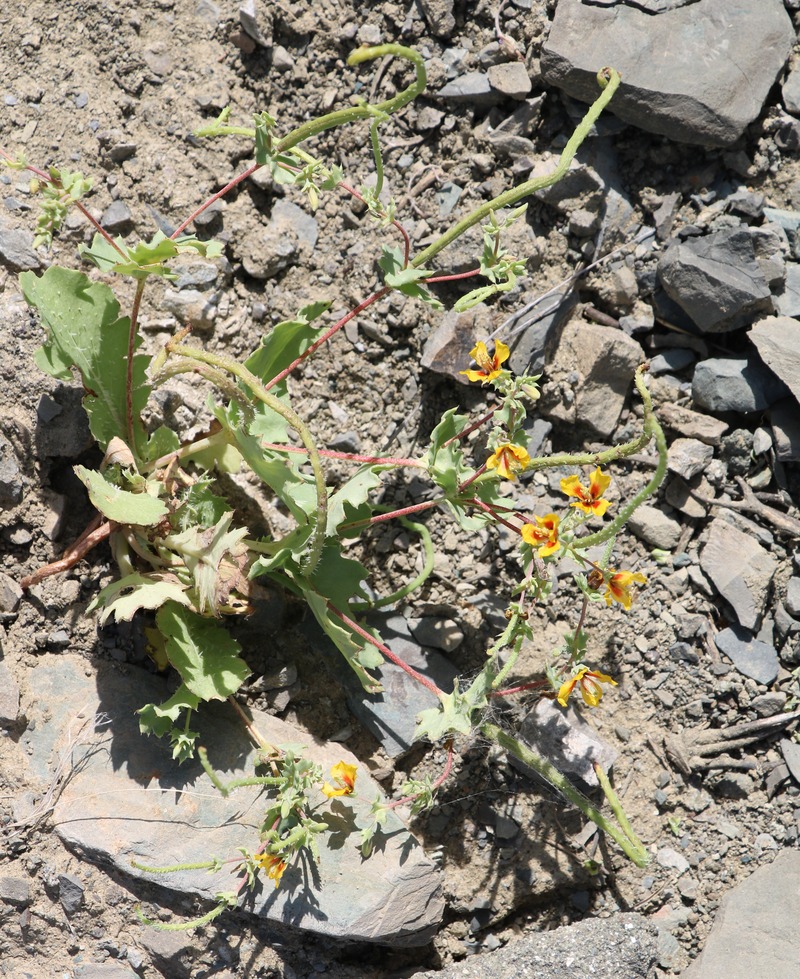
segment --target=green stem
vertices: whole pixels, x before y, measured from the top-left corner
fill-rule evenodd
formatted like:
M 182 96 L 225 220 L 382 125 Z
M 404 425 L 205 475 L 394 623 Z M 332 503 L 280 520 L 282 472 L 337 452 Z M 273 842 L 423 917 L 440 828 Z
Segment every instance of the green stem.
M 559 791 L 600 829 L 612 838 L 635 864 L 640 867 L 646 867 L 649 861 L 649 855 L 635 836 L 631 837 L 603 815 L 597 807 L 571 784 L 567 778 L 550 763 L 535 753 L 527 746 L 495 725 L 485 722 L 480 728 L 481 733 L 487 738 L 512 754 L 542 777 Z
M 651 396 L 644 383 L 643 367 L 639 367 L 635 375 L 635 383 L 642 398 L 644 409 L 643 437 L 648 442 L 654 438 L 659 456 L 658 465 L 651 479 L 617 515 L 611 523 L 596 533 L 572 541 L 572 548 L 582 550 L 605 542 L 616 536 L 627 522 L 634 511 L 657 491 L 667 472 L 667 445 L 663 431 L 653 411 Z
M 554 170 L 549 174 L 534 178 L 505 192 L 492 200 L 482 205 L 456 224 L 414 258 L 410 264 L 414 267 L 421 267 L 466 231 L 486 218 L 493 212 L 514 204 L 537 191 L 557 183 L 566 173 L 579 148 L 588 135 L 592 127 L 613 96 L 620 83 L 620 74 L 614 68 L 604 68 L 598 74 L 598 82 L 604 90 L 590 108 L 566 145 Z
M 303 572 L 308 578 L 312 575 L 320 559 L 324 544 L 327 522 L 327 491 L 320 457 L 309 430 L 300 417 L 289 407 L 267 391 L 259 379 L 242 364 L 234 359 L 218 353 L 213 353 L 182 344 L 168 344 L 169 352 L 230 372 L 249 388 L 255 398 L 282 417 L 297 431 L 307 450 L 315 481 L 317 502 L 314 532 L 310 542 L 310 553 Z
M 277 154 L 281 153 L 328 129 L 362 119 L 374 118 L 377 112 L 391 114 L 399 110 L 423 92 L 426 85 L 426 74 L 424 61 L 421 55 L 412 49 L 396 44 L 385 44 L 375 47 L 359 48 L 348 57 L 347 63 L 351 66 L 385 56 L 396 56 L 406 59 L 414 65 L 416 72 L 416 79 L 410 86 L 391 99 L 374 106 L 366 105 L 353 106 L 332 112 L 317 119 L 310 120 L 293 130 L 277 143 L 275 150 Z
M 352 611 L 361 612 L 383 608 L 403 599 L 422 586 L 434 569 L 435 561 L 435 552 L 430 533 L 425 525 L 399 517 L 399 521 L 405 527 L 420 534 L 425 557 L 423 569 L 413 578 L 392 594 L 371 602 L 370 601 L 351 603 L 349 607 Z
M 607 774 L 599 764 L 595 763 L 593 767 L 603 792 L 621 828 L 633 845 L 643 853 L 645 852 L 643 844 L 635 833 L 625 813 L 621 803 L 608 778 Z
M 131 311 L 129 330 L 126 369 L 126 387 L 125 392 L 126 414 L 126 421 L 128 445 L 135 458 L 139 461 L 139 452 L 135 442 L 135 436 L 136 432 L 133 405 L 133 373 L 138 321 L 138 316 L 141 300 L 147 279 L 138 279 Z

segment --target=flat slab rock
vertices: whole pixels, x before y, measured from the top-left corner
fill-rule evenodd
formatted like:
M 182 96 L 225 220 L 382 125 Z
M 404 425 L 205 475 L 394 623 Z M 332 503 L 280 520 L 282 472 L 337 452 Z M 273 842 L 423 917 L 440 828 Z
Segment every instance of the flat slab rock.
M 702 953 L 683 973 L 681 979 L 758 979 L 763 976 L 772 979 L 796 979 L 798 972 L 797 922 L 800 917 L 800 851 L 788 849 L 779 853 L 772 864 L 758 869 L 724 898 Z
M 55 830 L 67 846 L 94 862 L 112 864 L 121 872 L 212 903 L 217 892 L 235 889 L 229 866 L 213 876 L 202 870 L 155 876 L 133 868 L 130 861 L 159 866 L 236 856 L 238 846 L 256 849 L 263 810 L 258 787 L 239 788 L 225 800 L 216 790 L 198 763 L 177 766 L 165 741 L 140 735 L 135 711 L 147 702 L 162 702 L 168 694 L 165 681 L 138 668 L 101 663 L 89 671 L 84 660 L 68 655 L 44 655 L 28 677 L 23 694 L 24 711 L 31 722 L 21 742 L 29 755 L 32 773 L 48 781 L 59 755 L 79 726 L 78 715 L 89 719 L 87 742 L 72 749 L 75 770 L 59 798 L 54 814 Z M 319 863 L 301 859 L 285 871 L 279 889 L 268 885 L 256 892 L 245 908 L 272 921 L 324 935 L 403 946 L 425 944 L 437 930 L 444 908 L 438 871 L 411 834 L 393 813 L 370 859 L 360 858 L 356 822 L 363 819 L 381 789 L 359 764 L 356 797 L 328 800 L 321 795 L 317 816 L 333 828 L 322 837 Z M 213 767 L 225 781 L 254 774 L 255 751 L 236 717 L 226 703 L 211 703 L 192 719 Z M 254 723 L 267 740 L 278 745 L 307 744 L 307 756 L 320 763 L 326 772 L 339 760 L 357 765 L 357 759 L 339 745 L 310 744 L 305 732 L 270 715 L 254 712 Z M 108 716 L 110 723 L 92 732 L 90 726 L 94 714 Z
M 629 124 L 685 142 L 719 146 L 732 144 L 759 113 L 790 52 L 796 35 L 782 0 L 702 0 L 656 14 L 625 3 L 600 6 L 576 0 L 559 0 L 550 34 L 542 51 L 541 66 L 545 81 L 582 100 L 594 102 L 599 92 L 595 73 L 608 64 L 620 71 L 622 83 L 608 110 Z

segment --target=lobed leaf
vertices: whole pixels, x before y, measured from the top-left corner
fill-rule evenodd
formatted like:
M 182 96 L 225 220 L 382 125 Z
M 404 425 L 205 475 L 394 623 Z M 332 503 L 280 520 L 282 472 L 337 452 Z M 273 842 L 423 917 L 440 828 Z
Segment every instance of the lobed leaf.
M 79 465 L 74 467 L 74 471 L 87 488 L 91 502 L 104 516 L 116 523 L 129 525 L 150 526 L 158 523 L 169 512 L 166 504 L 159 499 L 144 493 L 136 493 L 124 490 L 108 480 L 99 472 Z

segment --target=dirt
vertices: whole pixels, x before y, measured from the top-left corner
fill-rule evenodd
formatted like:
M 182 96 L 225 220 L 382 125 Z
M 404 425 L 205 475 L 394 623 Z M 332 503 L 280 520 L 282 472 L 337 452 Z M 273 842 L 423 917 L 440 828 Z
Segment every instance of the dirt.
M 696 656 L 683 659 L 670 654 L 692 614 L 712 632 L 726 624 L 720 603 L 628 536 L 617 561 L 649 576 L 632 610 L 589 608 L 590 659 L 620 680 L 591 721 L 619 753 L 614 776 L 631 822 L 653 852 L 669 847 L 690 862 L 685 873 L 668 854 L 639 871 L 614 848 L 582 832 L 583 823 L 553 792 L 522 777 L 501 754 L 474 740 L 459 743 L 456 770 L 430 811 L 411 826 L 441 865 L 448 910 L 443 928 L 431 945 L 410 952 L 318 940 L 232 913 L 194 934 L 161 934 L 142 927 L 133 912 L 140 900 L 175 921 L 187 910 L 174 896 L 80 861 L 62 846 L 45 819 L 0 851 L 0 876 L 27 879 L 33 900 L 26 909 L 4 904 L 0 919 L 0 976 L 72 976 L 81 963 L 125 961 L 141 976 L 405 976 L 511 941 L 522 932 L 629 909 L 652 915 L 674 933 L 678 945 L 664 948 L 660 974 L 676 974 L 701 949 L 721 897 L 760 864 L 797 839 L 797 786 L 765 778 L 781 761 L 773 738 L 745 750 L 753 770 L 677 771 L 663 740 L 753 718 L 752 700 L 766 689 L 723 666 L 712 641 L 688 637 Z M 96 178 L 89 206 L 98 217 L 117 199 L 127 205 L 136 234 L 150 238 L 160 220 L 174 226 L 252 158 L 246 140 L 199 140 L 189 134 L 229 104 L 237 121 L 267 108 L 284 131 L 361 93 L 386 97 L 409 80 L 404 66 L 348 68 L 344 59 L 360 41 L 400 40 L 431 57 L 431 81 L 439 88 L 449 50 L 461 47 L 464 71 L 477 67 L 477 53 L 496 40 L 494 5 L 458 3 L 456 28 L 448 41 L 433 36 L 414 5 L 328 2 L 261 4 L 260 25 L 278 48 L 244 51 L 235 3 L 144 1 L 133 3 L 48 2 L 1 15 L 0 36 L 5 65 L 0 141 L 37 166 L 70 166 Z M 295 405 L 324 446 L 353 430 L 361 452 L 421 453 L 433 424 L 449 406 L 478 411 L 486 395 L 422 370 L 420 352 L 439 319 L 426 306 L 391 299 L 339 335 L 294 377 Z M 15 273 L 0 268 L 2 429 L 21 467 L 25 496 L 0 514 L 2 570 L 16 580 L 55 557 L 83 530 L 93 513 L 71 466 L 98 463 L 80 412 L 80 394 L 38 373 L 31 358 L 42 337 L 18 292 Z M 376 288 L 376 258 L 385 238 L 345 196 L 328 194 L 317 211 L 318 244 L 299 243 L 295 263 L 265 282 L 247 272 L 248 248 L 281 198 L 306 207 L 298 194 L 249 182 L 230 196 L 211 231 L 226 244 L 227 268 L 217 285 L 216 317 L 199 334 L 208 347 L 240 356 L 256 345 L 263 331 L 323 295 L 342 313 Z M 514 182 L 510 160 L 492 161 L 489 173 L 476 156 L 487 149 L 474 131 L 486 110 L 424 98 L 383 127 L 388 180 L 417 243 L 449 225 L 435 190 L 448 181 L 464 188 L 453 216 Z M 3 658 L 22 689 L 39 653 L 67 647 L 85 656 L 87 671 L 100 658 L 146 661 L 141 631 L 98 627 L 85 606 L 113 573 L 111 553 L 102 545 L 64 576 L 48 579 L 3 618 Z M 520 568 L 509 542 L 493 530 L 467 537 L 439 513 L 427 521 L 440 549 L 436 570 L 413 609 L 458 620 L 466 640 L 449 656 L 464 675 L 476 671 Z M 300 612 L 289 603 L 278 636 L 279 665 L 295 661 L 300 681 L 283 713 L 321 739 L 349 729 L 348 745 L 392 792 L 408 774 L 440 773 L 444 751 L 418 749 L 395 765 L 350 715 L 343 696 L 303 650 L 292 631 Z M 628 129 L 618 138 L 629 197 L 643 217 L 654 193 L 684 192 L 684 221 L 694 214 L 689 198 L 726 170 L 725 154 L 682 147 Z M 581 241 L 567 236 L 565 218 L 535 202 L 527 215 L 537 252 L 519 289 L 497 306 L 495 323 L 581 266 Z M 579 601 L 565 576 L 523 652 L 518 675 L 541 670 L 544 656 L 575 621 Z M 750 182 L 776 206 L 790 205 L 797 161 L 767 168 L 769 108 L 745 139 L 748 156 L 763 163 Z M 416 564 L 392 527 L 370 535 L 362 555 L 373 571 L 376 591 L 396 587 Z M 353 184 L 373 171 L 365 127 L 358 125 L 316 139 L 313 152 L 340 164 Z M 204 389 L 178 381 L 152 409 L 151 423 L 167 421 L 186 437 L 204 428 Z M 31 790 L 17 754 L 23 718 L 0 742 L 3 819 L 13 823 Z M 526 51 L 532 75 L 548 12 L 536 0 L 532 10 L 506 5 L 502 28 Z M 36 215 L 26 175 L 10 172 L 3 223 L 31 232 Z M 146 351 L 156 350 L 176 324 L 161 306 L 158 286 L 142 309 Z M 548 92 L 534 142 L 541 152 L 571 126 L 558 96 Z M 46 261 L 77 267 L 76 245 L 92 238 L 86 221 L 74 220 L 57 238 Z M 44 445 L 37 424 L 44 396 L 61 408 L 60 445 Z M 615 467 L 615 493 L 627 500 L 650 476 L 647 464 Z M 68 918 L 59 900 L 58 875 L 73 874 L 85 886 L 83 906 Z M 603 269 L 584 281 L 582 297 L 617 317 Z M 769 546 L 781 562 L 773 600 L 777 602 L 791 573 L 790 542 L 777 536 Z M 585 434 L 556 425 L 545 448 L 578 450 Z M 534 501 L 558 484 L 539 476 L 512 491 Z M 239 498 L 266 522 L 281 519 L 268 500 Z M 795 676 L 784 669 L 773 688 L 790 698 L 798 694 Z M 616 433 L 636 431 L 640 412 L 631 402 Z M 438 129 L 418 128 L 426 107 L 445 111 Z M 397 479 L 383 502 L 408 502 L 407 486 Z M 519 725 L 524 706 L 511 704 L 501 712 L 506 724 Z M 498 833 L 498 815 L 520 827 L 517 837 Z M 698 520 L 685 546 L 694 552 L 706 521 Z M 732 474 L 723 471 L 720 487 L 737 495 Z M 656 386 L 658 401 L 677 397 L 669 385 Z M 124 309 L 133 292 L 124 282 L 118 292 Z M 346 469 L 332 462 L 327 474 L 333 483 Z M 584 867 L 589 857 L 602 866 L 594 877 Z M 432 172 L 438 183 L 415 192 Z

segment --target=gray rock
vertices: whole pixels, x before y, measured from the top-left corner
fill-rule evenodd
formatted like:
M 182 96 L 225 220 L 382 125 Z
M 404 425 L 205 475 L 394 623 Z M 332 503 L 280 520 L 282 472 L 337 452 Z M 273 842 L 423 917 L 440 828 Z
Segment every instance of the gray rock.
M 793 576 L 788 583 L 784 603 L 786 611 L 795 619 L 800 619 L 800 578 Z
M 455 27 L 455 18 L 453 12 L 454 0 L 419 0 L 419 7 L 432 33 L 437 37 L 446 39 L 451 36 Z
M 757 359 L 721 358 L 708 358 L 696 365 L 692 382 L 692 400 L 700 407 L 711 411 L 749 413 L 764 410 L 786 394 L 785 388 L 775 381 L 774 375 Z
M 129 966 L 122 963 L 114 962 L 109 962 L 101 964 L 86 964 L 78 965 L 75 970 L 75 979 L 138 979 L 138 974 Z
M 622 75 L 623 83 L 610 104 L 610 111 L 624 121 L 680 141 L 719 146 L 731 145 L 758 115 L 770 89 L 784 65 L 794 40 L 794 28 L 781 0 L 701 0 L 656 17 L 632 6 L 618 4 L 609 9 L 575 0 L 560 0 L 541 58 L 542 73 L 547 82 L 584 101 L 594 101 L 599 91 L 595 75 L 606 64 L 613 65 Z
M 549 369 L 549 382 L 544 390 L 540 403 L 542 415 L 575 425 L 587 425 L 605 438 L 613 432 L 617 424 L 636 369 L 645 359 L 642 348 L 622 331 L 573 319 L 565 327 Z
M 23 908 L 31 904 L 33 900 L 30 884 L 25 878 L 9 875 L 2 875 L 0 878 L 0 902 L 19 908 Z
M 800 461 L 800 416 L 796 399 L 790 398 L 785 398 L 772 406 L 769 415 L 775 441 L 776 458 L 781 462 Z
M 719 631 L 715 638 L 715 644 L 720 651 L 730 658 L 738 672 L 763 684 L 770 684 L 776 679 L 779 669 L 779 658 L 773 646 L 755 639 L 747 629 L 732 627 Z
M 297 205 L 285 200 L 277 200 L 274 205 L 267 226 L 245 235 L 238 249 L 245 271 L 254 278 L 262 280 L 271 278 L 286 268 L 297 263 L 301 248 L 311 251 L 315 247 L 318 236 L 318 226 L 315 218 Z
M 785 267 L 785 279 L 782 289 L 779 290 L 774 298 L 774 305 L 777 311 L 781 316 L 788 317 L 800 316 L 800 265 L 796 262 L 788 262 Z
M 703 476 L 698 476 L 688 482 L 677 475 L 670 479 L 665 488 L 665 501 L 685 515 L 693 519 L 701 519 L 707 516 L 707 510 L 705 506 L 692 496 L 692 492 L 697 492 L 700 496 L 712 499 L 715 493 Z
M 17 272 L 29 270 L 38 270 L 41 266 L 40 260 L 33 248 L 33 236 L 26 231 L 14 229 L 0 223 L 0 263 L 12 271 Z
M 672 348 L 650 359 L 650 372 L 654 377 L 664 373 L 679 372 L 694 363 L 697 358 L 694 352 L 686 348 Z
M 471 367 L 470 351 L 478 340 L 485 340 L 493 328 L 491 315 L 488 307 L 481 304 L 461 314 L 451 310 L 442 315 L 440 324 L 426 342 L 421 357 L 422 366 L 437 373 L 446 375 L 456 382 L 466 386 L 472 383 L 460 372 Z
M 458 648 L 464 640 L 464 634 L 456 622 L 451 619 L 432 616 L 425 616 L 421 618 L 408 620 L 408 625 L 414 637 L 420 645 L 429 646 L 451 652 Z
M 7 505 L 15 505 L 22 501 L 23 483 L 18 462 L 11 444 L 0 434 L 0 506 Z
M 712 446 L 719 445 L 722 437 L 728 428 L 728 424 L 722 421 L 673 403 L 665 403 L 659 407 L 659 417 L 662 425 L 684 437 L 695 439 Z
M 782 755 L 789 771 L 793 778 L 800 784 L 800 744 L 788 739 L 782 739 L 779 746 Z
M 132 215 L 127 205 L 121 200 L 114 200 L 103 213 L 100 219 L 100 223 L 105 230 L 113 234 L 118 234 L 123 235 L 130 231 L 133 225 Z
M 40 458 L 75 458 L 92 446 L 94 441 L 89 428 L 87 416 L 82 405 L 82 394 L 77 388 L 57 387 L 52 396 L 46 394 L 42 395 L 37 406 L 37 426 L 35 436 L 37 453 Z
M 689 869 L 690 865 L 686 857 L 671 847 L 661 847 L 656 854 L 656 861 L 660 867 L 676 870 L 680 875 Z
M 756 630 L 764 611 L 772 579 L 777 567 L 777 560 L 769 553 L 751 536 L 739 530 L 722 517 L 717 517 L 711 522 L 707 542 L 700 553 L 700 567 L 718 591 L 731 604 L 742 628 Z
M 763 976 L 773 979 L 797 979 L 797 922 L 800 911 L 800 852 L 792 848 L 780 851 L 771 864 L 759 868 L 725 896 L 701 955 L 682 974 L 681 979 L 753 979 Z
M 456 103 L 468 103 L 480 107 L 495 105 L 505 97 L 493 88 L 486 73 L 477 71 L 473 71 L 461 75 L 449 82 L 438 91 L 431 93 L 431 97 L 443 99 Z
M 654 924 L 646 917 L 632 913 L 623 913 L 605 919 L 593 918 L 545 932 L 526 932 L 509 944 L 495 951 L 485 951 L 449 965 L 442 970 L 414 973 L 416 979 L 556 979 L 644 979 L 653 975 L 658 948 L 658 933 Z
M 24 594 L 16 581 L 4 572 L 0 572 L 0 612 L 7 613 L 11 613 L 15 612 Z
M 20 689 L 4 662 L 0 661 L 0 725 L 7 727 L 16 724 L 19 715 Z M 2 655 L 2 647 L 0 647 L 0 655 Z
M 439 699 L 401 668 L 388 660 L 370 672 L 380 680 L 387 694 L 365 695 L 360 683 L 341 655 L 313 621 L 307 618 L 302 627 L 303 631 L 336 673 L 344 687 L 350 710 L 375 737 L 391 759 L 405 754 L 413 747 L 417 713 L 438 706 Z M 459 671 L 439 652 L 422 647 L 410 637 L 405 621 L 376 614 L 370 618 L 388 647 L 409 666 L 435 682 L 439 689 L 451 692 Z
M 82 882 L 78 878 L 73 875 L 67 874 L 60 874 L 58 877 L 59 893 L 59 899 L 66 916 L 70 917 L 76 913 L 82 906 L 84 902 L 84 887 Z
M 628 521 L 628 525 L 632 532 L 651 546 L 671 551 L 677 544 L 680 538 L 682 529 L 680 523 L 667 515 L 660 508 L 644 504 L 636 509 Z
M 103 710 L 112 722 L 74 750 L 75 768 L 56 805 L 53 822 L 62 841 L 85 859 L 114 864 L 121 874 L 156 880 L 160 886 L 213 903 L 216 892 L 232 889 L 228 866 L 215 874 L 187 871 L 155 876 L 132 867 L 131 860 L 153 865 L 204 861 L 213 853 L 222 858 L 236 854 L 238 845 L 256 846 L 263 807 L 258 787 L 239 789 L 227 800 L 215 791 L 199 763 L 174 764 L 168 743 L 140 735 L 135 710 L 148 701 L 162 702 L 168 693 L 164 680 L 129 666 L 123 674 L 112 664 L 98 663 L 93 676 L 87 678 L 83 659 L 64 653 L 40 657 L 29 678 L 31 695 L 24 708 L 32 723 L 23 737 L 31 774 L 49 782 L 52 749 L 64 744 L 71 721 L 80 710 L 89 716 Z M 286 870 L 279 889 L 268 887 L 256 892 L 247 909 L 272 921 L 326 935 L 409 946 L 429 941 L 443 911 L 436 870 L 394 814 L 371 858 L 358 862 L 358 889 L 352 886 L 355 853 L 354 820 L 363 819 L 380 789 L 361 765 L 358 770 L 359 794 L 341 801 L 323 802 L 318 815 L 341 831 L 320 838 L 320 861 L 314 868 L 301 860 Z M 244 730 L 225 703 L 212 703 L 193 716 L 212 765 L 228 779 L 251 775 L 258 759 Z M 254 710 L 254 723 L 269 742 L 279 744 L 309 742 L 301 730 L 278 719 Z M 310 743 L 305 753 L 327 771 L 339 760 L 358 763 L 342 746 Z
M 668 450 L 668 470 L 680 476 L 686 481 L 690 481 L 696 476 L 704 472 L 713 457 L 713 448 L 697 439 L 678 438 L 671 443 Z
M 676 240 L 668 246 L 658 263 L 659 278 L 668 296 L 681 307 L 703 333 L 727 332 L 748 324 L 757 312 L 772 312 L 772 298 L 765 276 L 756 260 L 753 238 L 745 228 L 734 228 L 682 242 Z
M 595 787 L 599 784 L 593 766 L 597 762 L 607 771 L 611 769 L 618 756 L 616 749 L 602 739 L 581 713 L 571 704 L 565 709 L 550 699 L 541 699 L 526 715 L 520 727 L 519 737 L 538 754 L 550 762 L 564 775 L 583 784 L 583 787 Z M 511 755 L 511 765 L 535 779 L 539 778 L 527 766 Z
M 218 314 L 217 302 L 220 296 L 216 293 L 201 292 L 197 289 L 182 289 L 178 290 L 167 287 L 164 291 L 161 305 L 164 311 L 172 314 L 180 324 L 191 324 L 194 329 L 202 332 L 206 332 L 212 329 Z
M 260 14 L 257 8 L 256 0 L 245 0 L 239 7 L 239 22 L 246 35 L 259 45 L 263 47 L 270 47 L 272 40 L 272 31 L 271 16 Z
M 800 399 L 800 321 L 786 316 L 773 316 L 759 320 L 748 333 L 748 337 L 755 346 L 762 361 L 787 387 L 796 399 Z
M 782 86 L 782 92 L 783 102 L 786 110 L 796 116 L 800 116 L 800 69 L 796 66 L 789 74 Z
M 490 86 L 504 96 L 523 101 L 531 91 L 532 85 L 527 69 L 524 63 L 517 61 L 513 61 L 491 66 L 488 70 L 487 74 Z

